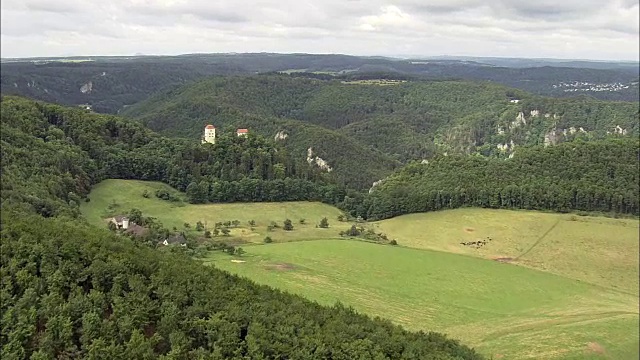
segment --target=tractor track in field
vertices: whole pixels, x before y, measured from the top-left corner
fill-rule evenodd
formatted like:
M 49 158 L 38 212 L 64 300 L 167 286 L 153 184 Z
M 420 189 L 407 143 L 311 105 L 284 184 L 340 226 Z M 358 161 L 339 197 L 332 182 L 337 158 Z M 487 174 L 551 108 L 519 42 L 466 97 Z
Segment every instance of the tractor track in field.
M 534 244 L 533 244 L 526 250 L 522 253 L 515 257 L 513 260 L 519 260 L 519 259 L 527 254 L 536 247 L 546 238 L 548 234 L 556 228 L 559 223 L 560 223 L 561 219 L 558 219 L 543 235 L 538 238 Z

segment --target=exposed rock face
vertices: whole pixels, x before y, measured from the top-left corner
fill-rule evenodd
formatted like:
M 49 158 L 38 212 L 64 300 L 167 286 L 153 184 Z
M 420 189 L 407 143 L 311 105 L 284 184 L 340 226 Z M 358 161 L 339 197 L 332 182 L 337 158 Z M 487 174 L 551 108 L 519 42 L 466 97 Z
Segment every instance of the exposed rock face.
M 280 131 L 274 136 L 274 140 L 276 141 L 281 140 L 285 140 L 289 135 L 283 130 L 281 131 Z
M 84 94 L 86 94 L 91 93 L 92 89 L 92 85 L 93 86 L 91 81 L 89 81 L 89 82 L 85 84 L 80 88 L 80 92 Z
M 540 114 L 539 110 L 531 110 L 530 114 L 532 118 L 533 117 L 539 116 L 539 112 Z
M 617 124 L 614 130 L 614 134 L 626 135 L 627 134 L 627 130 L 622 128 L 618 125 Z
M 314 163 L 320 168 L 325 171 L 330 172 L 333 170 L 325 160 L 317 156 L 314 156 L 313 150 L 310 146 L 307 151 L 307 162 L 310 164 Z
M 384 179 L 380 179 L 382 180 L 375 181 L 372 185 L 368 192 L 371 193 L 373 192 L 374 188 L 381 184 L 386 180 Z
M 555 145 L 558 143 L 559 139 L 558 131 L 554 128 L 547 133 L 545 135 L 544 142 L 544 146 Z
M 511 127 L 514 128 L 518 127 L 521 125 L 526 125 L 526 121 L 525 116 L 523 112 L 519 112 L 519 114 L 518 114 L 513 122 L 511 122 Z

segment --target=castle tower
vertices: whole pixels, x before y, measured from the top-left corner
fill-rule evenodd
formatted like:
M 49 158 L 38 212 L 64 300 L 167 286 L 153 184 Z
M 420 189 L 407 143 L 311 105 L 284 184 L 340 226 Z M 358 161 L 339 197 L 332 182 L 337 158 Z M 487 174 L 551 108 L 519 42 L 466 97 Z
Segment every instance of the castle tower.
M 215 126 L 211 125 L 206 125 L 205 129 L 204 130 L 204 134 L 203 138 L 202 143 L 208 143 L 215 144 L 216 130 Z

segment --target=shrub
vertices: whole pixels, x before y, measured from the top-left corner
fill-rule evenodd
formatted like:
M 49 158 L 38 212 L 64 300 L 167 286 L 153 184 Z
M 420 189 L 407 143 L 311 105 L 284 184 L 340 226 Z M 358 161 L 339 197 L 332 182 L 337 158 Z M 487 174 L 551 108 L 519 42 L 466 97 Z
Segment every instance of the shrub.
M 307 219 L 300 219 L 299 222 L 299 224 L 305 224 L 306 220 Z
M 388 243 L 393 246 L 394 246 L 398 245 L 397 241 L 394 239 L 395 240 L 392 240 Z
M 319 227 L 322 228 L 328 228 L 329 226 L 328 220 L 325 216 L 320 222 Z
M 211 231 L 207 230 L 204 233 L 204 237 L 207 238 L 211 238 Z
M 270 236 L 266 236 L 264 239 L 264 243 L 272 243 L 273 241 L 271 237 Z
M 289 231 L 293 230 L 293 228 L 292 221 L 290 219 L 286 219 L 283 223 L 283 229 L 287 231 Z

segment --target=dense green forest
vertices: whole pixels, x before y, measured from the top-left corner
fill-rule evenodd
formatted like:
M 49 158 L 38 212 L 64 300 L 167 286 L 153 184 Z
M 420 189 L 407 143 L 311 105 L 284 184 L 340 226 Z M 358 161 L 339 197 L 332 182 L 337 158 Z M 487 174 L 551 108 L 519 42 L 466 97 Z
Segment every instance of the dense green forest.
M 3 359 L 154 359 L 434 359 L 481 359 L 474 351 L 437 333 L 409 332 L 384 320 L 366 317 L 340 305 L 324 307 L 206 266 L 190 258 L 181 247 L 154 248 L 126 237 L 88 225 L 79 215 L 78 202 L 84 200 L 92 184 L 106 177 L 122 177 L 165 181 L 190 188 L 199 178 L 233 182 L 234 176 L 265 184 L 271 181 L 308 181 L 317 187 L 329 186 L 312 169 L 300 167 L 273 143 L 257 137 L 242 138 L 224 137 L 217 146 L 191 144 L 161 137 L 133 122 L 13 97 L 3 97 L 1 101 L 1 169 L 2 173 L 0 249 L 0 353 Z
M 481 154 L 486 156 L 509 157 L 517 146 L 566 142 L 578 138 L 590 140 L 611 136 L 638 135 L 638 103 L 601 101 L 586 97 L 559 99 L 539 97 L 514 89 L 490 83 L 458 81 L 411 81 L 382 85 L 373 80 L 343 81 L 270 74 L 255 76 L 215 77 L 162 93 L 128 108 L 123 114 L 137 119 L 163 134 L 195 139 L 201 134 L 204 124 L 213 122 L 216 126 L 247 127 L 266 136 L 286 133 L 285 145 L 294 153 L 303 154 L 310 148 L 333 168 L 333 175 L 342 182 L 362 189 L 389 174 L 397 162 L 425 159 L 444 153 Z
M 491 208 L 506 208 L 548 210 L 559 212 L 568 212 L 572 210 L 639 215 L 640 178 L 638 167 L 640 156 L 640 145 L 637 138 L 624 138 L 588 142 L 578 141 L 547 147 L 520 148 L 512 159 L 487 158 L 479 156 L 444 156 L 434 159 L 427 164 L 415 163 L 407 166 L 372 189 L 368 197 L 352 213 L 372 219 L 383 219 L 403 214 L 469 206 Z

